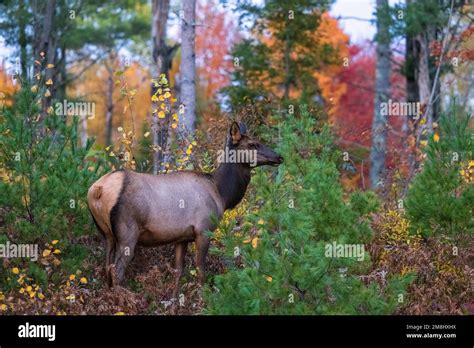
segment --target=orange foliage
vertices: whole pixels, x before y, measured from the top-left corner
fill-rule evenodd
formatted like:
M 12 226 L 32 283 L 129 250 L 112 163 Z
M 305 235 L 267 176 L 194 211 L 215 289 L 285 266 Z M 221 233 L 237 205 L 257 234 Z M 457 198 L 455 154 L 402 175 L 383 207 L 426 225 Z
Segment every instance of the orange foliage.
M 131 118 L 126 97 L 121 94 L 119 80 L 114 71 L 123 70 L 124 72 L 123 77 L 128 85 L 128 91 L 136 90 L 132 104 L 135 121 L 136 136 L 139 136 L 143 127 L 144 123 L 150 124 L 149 116 L 151 108 L 150 91 L 150 77 L 148 71 L 135 62 L 131 63 L 129 67 L 124 68 L 119 60 L 115 60 L 111 63 L 110 59 L 107 63 L 112 67 L 113 91 L 112 97 L 113 105 L 113 119 L 112 142 L 120 136 L 117 128 L 121 126 L 126 129 L 131 129 Z M 107 96 L 107 82 L 111 75 L 103 63 L 92 67 L 85 72 L 67 91 L 69 98 L 84 100 L 95 103 L 95 117 L 88 119 L 88 136 L 96 136 L 96 141 L 101 144 L 105 144 L 106 128 L 105 120 Z
M 217 0 L 210 0 L 208 1 L 198 1 L 197 12 L 197 21 L 203 25 L 196 27 L 196 55 L 197 75 L 203 96 L 206 100 L 210 100 L 214 98 L 216 93 L 223 87 L 228 85 L 230 81 L 230 71 L 233 67 L 230 52 L 232 46 L 238 38 L 235 34 L 235 26 L 225 11 L 219 9 Z
M 318 42 L 322 45 L 327 44 L 336 49 L 341 60 L 339 64 L 327 65 L 324 70 L 314 72 L 319 85 L 322 96 L 326 102 L 330 122 L 332 122 L 333 118 L 339 111 L 340 100 L 347 91 L 347 85 L 339 82 L 336 78 L 344 68 L 344 59 L 349 60 L 349 36 L 342 31 L 338 24 L 338 21 L 330 16 L 326 11 L 322 16 L 322 20 L 317 32 L 317 36 Z
M 340 99 L 347 89 L 347 85 L 336 82 L 335 78 L 344 68 L 342 58 L 349 57 L 349 36 L 345 34 L 339 26 L 337 20 L 331 17 L 328 12 L 324 12 L 321 17 L 321 22 L 317 29 L 313 34 L 315 44 L 322 46 L 329 45 L 335 49 L 341 58 L 340 64 L 329 64 L 325 65 L 323 70 L 315 71 L 314 75 L 320 87 L 322 96 L 329 106 L 328 111 L 330 117 L 337 112 L 336 108 Z M 282 81 L 272 81 L 268 76 L 262 76 L 262 81 L 266 81 L 268 87 L 273 86 L 272 91 L 273 94 L 283 96 L 281 88 Z M 272 29 L 269 35 L 265 35 L 259 39 L 270 48 L 276 44 L 272 34 Z M 300 56 L 304 56 L 308 47 L 299 47 L 294 49 L 291 54 L 291 58 L 296 60 Z M 282 62 L 284 58 L 280 49 L 272 49 L 272 51 L 276 52 L 272 58 L 272 62 Z M 291 88 L 289 94 L 290 99 L 296 99 L 301 95 L 301 90 L 297 88 Z M 275 77 L 281 80 L 282 76 Z
M 12 102 L 11 97 L 18 89 L 18 84 L 15 84 L 12 78 L 12 76 L 7 73 L 5 66 L 2 63 L 0 66 L 0 106 L 6 105 L 10 106 Z

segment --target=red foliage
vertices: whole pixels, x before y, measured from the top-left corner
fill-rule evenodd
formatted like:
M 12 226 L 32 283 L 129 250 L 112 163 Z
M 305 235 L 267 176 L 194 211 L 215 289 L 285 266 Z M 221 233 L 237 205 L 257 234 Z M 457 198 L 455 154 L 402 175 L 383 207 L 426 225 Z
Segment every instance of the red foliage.
M 346 92 L 340 99 L 340 104 L 333 119 L 334 124 L 338 133 L 340 146 L 349 152 L 358 166 L 358 171 L 361 171 L 361 162 L 364 161 L 363 174 L 367 180 L 369 165 L 369 156 L 371 144 L 371 133 L 374 105 L 374 90 L 376 58 L 374 50 L 368 42 L 363 45 L 352 45 L 349 49 L 350 58 L 349 65 L 335 78 L 335 83 L 347 85 Z M 402 132 L 403 116 L 389 116 L 389 130 L 388 134 L 386 166 L 389 171 L 394 169 L 395 164 L 399 165 L 402 159 L 398 158 L 406 140 Z M 391 101 L 404 101 L 405 95 L 405 79 L 397 70 L 396 66 L 392 64 L 391 85 Z M 362 184 L 361 177 L 358 185 Z

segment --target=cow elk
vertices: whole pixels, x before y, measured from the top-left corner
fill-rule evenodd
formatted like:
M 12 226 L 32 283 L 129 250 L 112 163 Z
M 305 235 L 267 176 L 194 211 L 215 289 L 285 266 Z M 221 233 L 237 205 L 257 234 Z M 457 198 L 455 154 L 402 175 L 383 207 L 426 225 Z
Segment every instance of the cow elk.
M 193 171 L 181 171 L 157 175 L 144 174 L 128 170 L 118 170 L 104 175 L 91 186 L 87 196 L 89 208 L 98 229 L 105 238 L 106 252 L 106 272 L 108 285 L 113 287 L 123 280 L 126 267 L 132 258 L 136 245 L 153 246 L 168 244 L 175 244 L 175 255 L 176 281 L 173 296 L 177 295 L 188 243 L 194 241 L 196 245 L 196 263 L 198 271 L 198 281 L 202 285 L 205 279 L 205 263 L 210 241 L 206 231 L 216 229 L 216 220 L 213 216 L 220 220 L 225 210 L 234 208 L 243 198 L 251 178 L 251 169 L 256 166 L 267 165 L 277 166 L 283 162 L 283 158 L 268 147 L 246 135 L 245 126 L 234 121 L 230 128 L 230 134 L 218 168 L 213 173 L 204 173 Z

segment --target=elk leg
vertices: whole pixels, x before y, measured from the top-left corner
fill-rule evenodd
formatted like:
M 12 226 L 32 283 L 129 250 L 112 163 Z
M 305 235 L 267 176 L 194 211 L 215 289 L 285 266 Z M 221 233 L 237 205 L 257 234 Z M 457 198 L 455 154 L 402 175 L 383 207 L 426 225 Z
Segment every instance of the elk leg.
M 175 277 L 176 275 L 175 282 L 175 287 L 173 293 L 173 298 L 177 298 L 179 290 L 179 282 L 182 275 L 183 270 L 184 266 L 185 256 L 186 255 L 188 242 L 180 242 L 182 243 L 177 243 L 175 246 L 175 273 L 176 271 Z
M 203 233 L 198 233 L 195 240 L 196 244 L 196 262 L 198 270 L 198 281 L 201 286 L 204 285 L 205 279 L 205 264 L 210 242 L 209 238 Z
M 111 266 L 114 266 L 116 274 L 116 279 L 113 280 L 113 286 L 120 284 L 122 282 L 125 272 L 127 266 L 133 257 L 134 251 L 138 238 L 138 227 L 134 224 L 132 225 L 123 223 L 119 225 L 117 233 L 118 238 L 118 242 L 115 243 L 115 251 L 114 264 Z
M 109 287 L 113 286 L 112 282 L 112 278 L 110 270 L 110 266 L 114 260 L 115 242 L 113 238 L 108 236 L 105 238 L 106 254 L 105 267 L 106 273 L 107 283 Z

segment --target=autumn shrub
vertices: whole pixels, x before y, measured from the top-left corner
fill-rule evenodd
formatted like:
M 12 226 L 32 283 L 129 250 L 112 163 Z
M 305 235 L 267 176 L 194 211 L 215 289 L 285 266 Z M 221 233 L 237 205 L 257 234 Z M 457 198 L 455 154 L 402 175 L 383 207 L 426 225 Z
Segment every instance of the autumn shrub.
M 38 246 L 38 260 L 22 259 L 14 257 L 3 259 L 3 267 L 0 276 L 0 286 L 26 288 L 18 279 L 24 273 L 23 281 L 30 279 L 36 286 L 42 285 L 56 273 L 59 265 L 66 272 L 75 272 L 91 254 L 87 247 L 78 242 L 83 236 L 96 232 L 88 210 L 86 198 L 89 186 L 102 174 L 103 162 L 99 157 L 89 158 L 92 141 L 88 141 L 85 147 L 78 146 L 77 118 L 68 121 L 65 116 L 56 114 L 53 107 L 43 111 L 42 102 L 52 82 L 40 78 L 31 84 L 27 81 L 22 81 L 22 88 L 15 96 L 11 106 L 3 106 L 0 110 L 0 161 L 1 169 L 0 190 L 1 224 L 0 243 L 31 244 Z M 11 269 L 21 270 L 17 273 L 12 273 Z
M 469 117 L 459 117 L 453 112 L 442 117 L 439 124 L 439 130 L 433 134 L 425 149 L 426 157 L 422 171 L 415 176 L 409 190 L 405 204 L 407 213 L 412 225 L 412 230 L 421 232 L 423 236 L 442 235 L 447 235 L 451 236 L 467 234 L 471 235 L 474 231 L 474 187 L 472 177 L 474 170 L 474 140 L 468 127 Z
M 351 255 L 328 255 L 328 247 L 336 243 L 340 245 L 358 245 L 366 248 L 372 237 L 369 213 L 378 206 L 374 194 L 358 193 L 345 201 L 336 164 L 340 154 L 335 147 L 329 127 L 319 128 L 315 119 L 304 110 L 299 117 L 287 117 L 280 122 L 281 131 L 278 150 L 286 160 L 278 169 L 258 168 L 252 180 L 252 185 L 256 190 L 247 197 L 247 210 L 244 220 L 238 223 L 234 220 L 220 225 L 219 230 L 222 235 L 218 248 L 211 250 L 224 258 L 227 269 L 224 273 L 214 277 L 213 282 L 205 291 L 206 311 L 212 314 L 378 314 L 395 312 L 398 304 L 398 295 L 402 293 L 410 278 L 397 275 L 388 278 L 383 286 L 376 282 L 367 282 L 362 278 L 372 265 L 366 252 L 359 259 Z
M 453 240 L 444 240 L 434 237 L 424 238 L 419 230 L 415 233 L 411 232 L 412 224 L 403 211 L 389 209 L 376 214 L 372 224 L 375 235 L 370 248 L 373 261 L 373 269 L 368 276 L 382 283 L 387 277 L 397 275 L 401 276 L 410 275 L 414 277 L 413 282 L 409 285 L 407 293 L 400 299 L 401 304 L 397 310 L 397 314 L 463 314 L 468 312 L 467 308 L 473 296 L 471 281 L 474 270 L 470 264 L 470 251 L 467 243 L 458 243 Z

